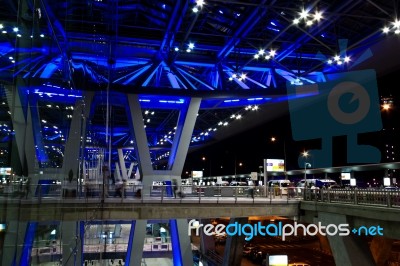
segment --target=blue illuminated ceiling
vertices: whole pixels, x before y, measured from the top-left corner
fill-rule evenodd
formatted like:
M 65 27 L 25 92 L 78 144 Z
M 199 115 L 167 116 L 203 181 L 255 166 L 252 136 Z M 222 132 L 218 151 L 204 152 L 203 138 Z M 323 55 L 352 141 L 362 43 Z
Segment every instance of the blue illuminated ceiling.
M 37 95 L 44 109 L 50 104 L 64 107 L 63 116 L 72 114 L 64 109 L 73 105 L 83 94 L 85 90 L 101 92 L 112 91 L 112 101 L 119 102 L 118 92 L 139 94 L 144 116 L 146 111 L 156 112 L 148 124 L 149 145 L 164 152 L 158 144 L 162 135 L 167 136 L 176 123 L 177 109 L 189 97 L 197 96 L 203 98 L 193 137 L 195 144 L 206 134 L 210 137 L 220 123 L 224 123 L 259 107 L 266 109 L 271 104 L 286 100 L 285 82 L 304 83 L 324 82 L 326 73 L 346 71 L 379 56 L 371 47 L 394 33 L 383 34 L 382 27 L 389 26 L 395 30 L 394 22 L 398 11 L 397 1 L 371 0 L 314 1 L 268 0 L 231 1 L 207 0 L 201 5 L 197 1 L 169 0 L 163 1 L 141 0 L 95 0 L 41 1 L 25 0 L 19 1 L 5 0 L 0 7 L 0 82 L 5 85 L 15 85 L 20 78 L 19 86 L 26 86 L 28 93 Z M 126 146 L 130 143 L 125 114 L 115 106 L 115 146 Z M 104 127 L 102 113 L 105 101 L 98 100 L 98 111 L 91 122 L 91 129 L 99 133 Z M 55 113 L 42 111 L 41 118 L 50 121 Z M 49 141 L 60 139 L 62 134 L 53 132 L 47 136 Z M 8 106 L 1 109 L 2 121 L 7 121 Z M 320 20 L 315 16 L 319 11 L 323 15 Z M 308 11 L 307 15 L 301 15 L 302 10 Z M 340 56 L 340 60 L 335 60 L 334 56 Z M 344 61 L 347 55 L 350 62 Z
M 24 0 L 26 7 L 19 10 L 14 1 L 8 0 L 0 9 L 2 28 L 0 51 L 2 58 L 0 67 L 2 78 L 9 81 L 23 70 L 25 78 L 51 80 L 56 83 L 68 82 L 75 89 L 90 89 L 90 85 L 102 89 L 106 87 L 135 92 L 144 88 L 172 88 L 190 91 L 203 90 L 208 91 L 265 90 L 273 88 L 282 90 L 282 85 L 289 77 L 280 75 L 280 71 L 287 71 L 291 77 L 300 76 L 314 80 L 328 71 L 341 71 L 344 66 L 326 64 L 327 60 L 337 54 L 351 56 L 353 64 L 372 44 L 385 37 L 381 29 L 392 21 L 397 7 L 384 1 L 316 1 L 307 5 L 302 1 L 207 1 L 194 13 L 195 1 L 128 1 L 118 0 L 58 1 L 43 1 L 39 4 L 29 0 Z M 309 10 L 308 19 L 312 22 L 312 17 L 317 11 L 322 13 L 322 19 L 308 26 L 305 22 L 293 23 L 303 9 Z M 261 49 L 277 51 L 275 57 L 270 60 L 253 57 Z M 229 76 L 235 73 L 246 73 L 246 82 L 229 81 Z M 190 42 L 195 46 L 187 53 Z M 17 19 L 17 12 L 21 12 L 22 19 Z M 14 62 L 9 58 L 17 55 Z

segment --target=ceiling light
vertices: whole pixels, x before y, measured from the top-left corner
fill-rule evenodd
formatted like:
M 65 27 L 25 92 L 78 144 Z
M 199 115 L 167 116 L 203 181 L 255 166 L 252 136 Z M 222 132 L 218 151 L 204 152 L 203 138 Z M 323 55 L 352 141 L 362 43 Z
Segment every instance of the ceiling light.
M 322 19 L 322 12 L 317 12 L 319 11 L 315 12 L 314 17 L 315 20 L 318 21 Z
M 316 10 L 314 14 L 310 14 L 309 10 L 305 10 L 303 9 L 300 13 L 300 17 L 296 18 L 293 20 L 293 24 L 297 25 L 304 21 L 305 25 L 308 26 L 312 26 L 314 22 L 314 21 L 318 22 L 323 18 L 322 13 L 323 12 L 317 11 Z M 307 19 L 310 15 L 313 19 Z
M 268 60 L 272 58 L 276 55 L 276 51 L 275 50 L 271 50 L 268 52 L 267 53 L 264 49 L 260 49 L 257 54 L 254 55 L 255 60 L 256 59 L 259 59 L 261 55 L 264 59 Z M 262 55 L 266 54 L 265 56 Z
M 201 7 L 202 6 L 204 5 L 204 1 L 202 0 L 197 0 L 196 3 L 196 5 Z
M 308 14 L 308 11 L 304 10 L 302 10 L 302 12 L 300 14 L 300 18 L 304 18 L 303 19 L 307 18 Z
M 396 19 L 395 21 L 390 23 L 391 26 L 386 26 L 382 28 L 383 33 L 387 34 L 391 32 L 396 33 L 394 34 L 399 34 L 400 32 L 400 20 Z
M 345 63 L 349 63 L 351 60 L 352 59 L 348 56 L 340 57 L 342 56 L 337 55 L 335 56 L 334 57 L 327 60 L 327 64 L 331 65 L 332 64 L 335 62 L 338 65 L 343 65 Z

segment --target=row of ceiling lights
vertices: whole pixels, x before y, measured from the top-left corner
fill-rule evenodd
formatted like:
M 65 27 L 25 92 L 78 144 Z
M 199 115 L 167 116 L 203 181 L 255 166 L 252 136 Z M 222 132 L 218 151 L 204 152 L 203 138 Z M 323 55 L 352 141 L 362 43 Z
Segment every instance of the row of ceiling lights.
M 230 116 L 229 119 L 224 119 L 217 124 L 216 126 L 208 128 L 207 130 L 203 131 L 197 136 L 193 136 L 191 142 L 197 142 L 203 140 L 205 136 L 206 137 L 209 136 L 211 132 L 214 132 L 218 130 L 218 127 L 222 127 L 230 125 L 229 124 L 229 120 L 239 120 L 243 118 L 243 113 L 246 111 L 255 111 L 259 109 L 260 108 L 256 105 L 249 105 L 235 113 Z

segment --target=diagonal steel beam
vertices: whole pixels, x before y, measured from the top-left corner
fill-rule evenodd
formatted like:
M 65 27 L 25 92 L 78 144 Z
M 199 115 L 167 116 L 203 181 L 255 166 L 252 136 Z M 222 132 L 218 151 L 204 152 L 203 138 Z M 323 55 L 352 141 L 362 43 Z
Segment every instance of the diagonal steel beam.
M 170 21 L 167 28 L 162 42 L 160 46 L 160 53 L 164 52 L 165 49 L 170 48 L 173 42 L 176 35 L 177 31 L 182 23 L 183 18 L 188 6 L 188 1 L 184 1 L 178 0 L 173 11 L 171 16 L 169 20 Z
M 266 13 L 267 9 L 262 6 L 266 4 L 267 0 L 263 0 L 253 11 L 246 19 L 226 44 L 217 55 L 218 62 L 222 61 L 223 59 L 231 53 L 235 46 L 239 43 L 241 38 L 245 37 L 253 28 Z
M 291 45 L 286 49 L 278 54 L 275 58 L 276 61 L 281 61 L 287 57 L 302 45 L 312 39 L 314 35 L 324 30 L 335 21 L 332 21 L 332 19 L 328 19 L 318 25 L 312 33 L 312 34 L 308 33 L 308 32 L 304 34 L 299 38 L 296 41 L 296 42 Z M 344 4 L 337 8 L 337 9 L 334 13 L 344 13 L 349 10 L 350 10 L 359 4 L 363 0 L 356 0 L 354 1 L 345 1 L 342 3 Z

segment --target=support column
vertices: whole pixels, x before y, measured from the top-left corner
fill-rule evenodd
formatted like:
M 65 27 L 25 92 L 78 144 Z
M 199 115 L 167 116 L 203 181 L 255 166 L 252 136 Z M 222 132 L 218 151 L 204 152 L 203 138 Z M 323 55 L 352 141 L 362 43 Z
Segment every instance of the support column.
M 228 236 L 226 242 L 225 246 L 223 262 L 222 266 L 240 266 L 241 264 L 243 251 L 243 247 L 245 242 L 245 236 L 243 235 L 239 235 L 241 236 L 235 235 L 237 236 Z M 246 224 L 248 222 L 248 218 L 246 217 L 239 217 L 237 218 L 231 218 L 230 220 L 230 224 L 234 224 L 235 222 L 242 225 Z
M 191 98 L 190 103 L 186 106 L 181 109 L 177 123 L 177 127 L 174 138 L 169 158 L 168 164 L 168 168 L 172 170 L 171 174 L 174 176 L 179 176 L 179 181 L 182 173 L 187 154 L 190 144 L 192 135 L 196 120 L 200 107 L 201 102 L 201 98 Z
M 374 236 L 370 245 L 370 249 L 373 257 L 376 264 L 376 266 L 385 266 L 388 259 L 390 258 L 392 246 L 394 240 L 381 236 Z
M 124 158 L 122 149 L 120 148 L 117 150 L 118 154 L 119 162 L 121 170 L 121 175 L 123 176 L 121 176 L 123 180 L 127 180 L 128 178 L 127 171 Z
M 74 176 L 78 177 L 80 154 L 83 152 L 82 147 L 86 139 L 86 124 L 90 110 L 94 94 L 93 92 L 85 92 L 85 96 L 84 101 L 77 101 L 75 105 L 68 136 L 65 146 L 65 150 L 64 154 L 62 171 L 63 177 L 68 176 L 68 172 L 72 169 Z
M 11 113 L 11 118 L 13 129 L 15 133 L 15 137 L 13 139 L 13 148 L 11 151 L 11 166 L 16 173 L 20 175 L 24 174 L 26 175 L 30 175 L 34 173 L 34 164 L 36 156 L 35 152 L 33 132 L 32 129 L 32 121 L 30 117 L 29 101 L 27 100 L 26 89 L 23 89 L 24 83 L 19 76 L 17 78 L 15 87 L 6 86 L 6 93 L 8 105 Z
M 153 170 L 150 155 L 146 133 L 144 125 L 142 112 L 140 104 L 138 95 L 128 94 L 127 96 L 128 102 L 128 106 L 127 112 L 128 118 L 128 122 L 130 125 L 132 134 L 134 137 L 134 142 L 136 154 L 138 159 L 139 167 L 140 172 L 143 178 L 143 183 L 144 187 L 148 188 L 152 184 L 152 180 L 148 180 L 147 178 L 144 178 L 144 176 L 148 176 L 153 174 Z
M 144 238 L 145 240 L 146 230 L 147 220 L 135 220 L 137 221 L 132 221 L 131 228 L 128 245 L 125 263 L 126 266 L 129 266 L 142 265 L 141 263 L 143 254 Z
M 12 76 L 15 81 L 12 86 L 6 86 L 6 94 L 15 136 L 13 138 L 13 148 L 11 152 L 11 166 L 16 174 L 28 176 L 34 174 L 35 156 L 35 151 L 33 134 L 31 122 L 28 122 L 30 115 L 27 114 L 29 111 L 28 91 L 30 86 L 30 79 L 23 79 L 23 76 L 27 73 L 24 64 L 16 64 Z M 17 26 L 21 32 L 31 32 L 35 38 L 29 38 L 25 35 L 20 38 L 15 38 L 13 42 L 15 54 L 14 55 L 16 62 L 22 62 L 27 59 L 24 52 L 33 48 L 40 48 L 42 39 L 37 37 L 39 32 L 39 17 L 35 15 L 33 11 L 40 7 L 39 1 L 32 2 L 27 0 L 22 0 L 18 2 L 17 17 Z M 20 19 L 26 16 L 32 15 L 32 20 Z M 16 145 L 19 149 L 14 149 Z
M 82 265 L 83 255 L 83 250 L 84 228 L 84 222 L 74 221 L 62 221 L 61 226 L 61 234 L 62 234 L 61 238 L 62 244 L 62 266 L 69 266 Z
M 39 163 L 38 167 L 48 167 L 48 161 L 49 163 L 48 155 L 45 149 L 43 141 L 43 137 L 41 123 L 40 113 L 38 107 L 38 95 L 29 96 L 29 107 L 27 117 L 27 129 L 32 131 L 33 133 L 34 140 L 33 144 L 35 145 L 37 162 Z
M 193 265 L 193 257 L 190 238 L 188 232 L 188 223 L 187 219 L 175 219 L 170 221 L 170 230 L 172 246 L 173 258 L 174 266 L 178 266 Z
M 4 242 L 2 262 L 1 265 L 20 265 L 19 263 L 22 253 L 22 249 L 24 246 L 24 240 L 28 223 L 26 222 L 14 221 L 10 221 L 7 225 Z
M 360 265 L 369 266 L 374 266 L 375 264 L 367 243 L 360 237 L 351 235 L 347 236 L 341 236 L 337 235 L 327 236 L 329 241 L 333 256 L 334 256 L 336 266 L 337 265 L 341 265 L 356 266 Z M 342 224 L 349 224 L 345 215 L 329 213 L 319 212 L 318 217 L 318 221 L 325 225 L 333 224 L 337 225 Z
M 158 181 L 171 180 L 175 179 L 178 184 L 180 184 L 182 171 L 189 147 L 195 123 L 200 106 L 201 98 L 193 98 L 187 103 L 181 106 L 180 113 L 177 123 L 177 127 L 170 154 L 167 170 L 154 170 L 152 166 L 146 133 L 144 125 L 143 118 L 138 95 L 127 94 L 128 103 L 128 107 L 127 111 L 129 119 L 128 120 L 131 127 L 131 131 L 135 140 L 135 148 L 139 164 L 139 169 L 141 174 L 144 190 L 148 190 L 154 181 Z

